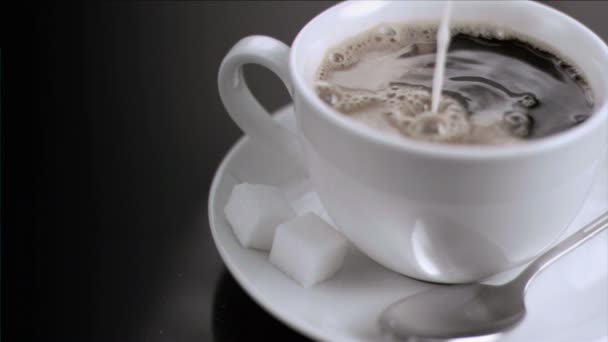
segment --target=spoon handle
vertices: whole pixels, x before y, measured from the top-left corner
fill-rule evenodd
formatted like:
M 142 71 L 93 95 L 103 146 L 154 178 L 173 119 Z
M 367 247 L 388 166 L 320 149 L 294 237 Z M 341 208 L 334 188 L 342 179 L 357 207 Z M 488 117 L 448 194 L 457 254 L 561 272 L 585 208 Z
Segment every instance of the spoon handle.
M 602 214 L 584 227 L 547 251 L 530 264 L 519 276 L 512 281 L 513 284 L 519 285 L 524 292 L 533 278 L 548 266 L 558 259 L 576 248 L 608 227 L 608 211 Z

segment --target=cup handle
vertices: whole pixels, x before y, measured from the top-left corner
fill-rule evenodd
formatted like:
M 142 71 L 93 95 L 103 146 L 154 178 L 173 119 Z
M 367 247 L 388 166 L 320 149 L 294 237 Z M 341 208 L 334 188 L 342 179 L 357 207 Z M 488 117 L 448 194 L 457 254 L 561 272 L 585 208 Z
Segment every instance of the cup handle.
M 224 58 L 219 69 L 218 80 L 219 93 L 222 101 L 229 115 L 240 128 L 252 139 L 266 145 L 270 148 L 277 148 L 289 157 L 300 166 L 304 167 L 301 149 L 296 135 L 276 122 L 260 104 L 250 91 L 243 76 L 242 65 L 253 63 L 268 68 L 280 78 L 293 98 L 293 91 L 289 68 L 289 56 L 290 48 L 283 43 L 273 38 L 264 36 L 249 36 L 236 43 Z

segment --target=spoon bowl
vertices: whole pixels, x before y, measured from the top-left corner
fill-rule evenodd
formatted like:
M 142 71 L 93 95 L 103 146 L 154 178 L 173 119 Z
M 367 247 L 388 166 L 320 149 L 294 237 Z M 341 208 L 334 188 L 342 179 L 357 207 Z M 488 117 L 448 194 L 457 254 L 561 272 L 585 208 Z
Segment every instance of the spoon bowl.
M 466 285 L 442 286 L 420 294 L 409 297 L 390 306 L 383 313 L 380 320 L 382 329 L 403 338 L 409 336 L 423 336 L 428 339 L 445 339 L 486 335 L 501 331 L 505 331 L 516 325 L 524 318 L 526 310 L 522 295 L 510 293 L 518 290 L 511 287 L 476 284 Z M 438 330 L 438 321 L 442 326 Z M 512 300 L 514 298 L 522 300 Z

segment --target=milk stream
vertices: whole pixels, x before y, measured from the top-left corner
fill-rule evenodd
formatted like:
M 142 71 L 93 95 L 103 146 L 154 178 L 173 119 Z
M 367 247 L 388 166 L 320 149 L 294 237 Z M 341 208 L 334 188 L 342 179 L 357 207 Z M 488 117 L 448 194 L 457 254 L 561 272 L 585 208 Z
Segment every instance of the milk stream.
M 450 43 L 450 35 L 449 22 L 453 5 L 452 0 L 447 0 L 443 11 L 439 28 L 437 32 L 437 48 L 432 90 L 432 113 L 437 113 L 443 86 L 445 69 L 447 51 Z

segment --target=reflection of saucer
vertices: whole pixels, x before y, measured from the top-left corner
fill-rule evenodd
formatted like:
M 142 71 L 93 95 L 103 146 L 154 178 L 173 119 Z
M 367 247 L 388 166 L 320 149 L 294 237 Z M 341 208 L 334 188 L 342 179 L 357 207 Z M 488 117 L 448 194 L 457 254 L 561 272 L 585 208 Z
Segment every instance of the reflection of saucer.
M 212 309 L 213 310 L 212 331 L 213 341 L 218 342 L 223 342 L 267 340 L 278 341 L 301 342 L 311 342 L 308 338 L 298 334 L 284 325 L 279 323 L 269 314 L 260 308 L 241 288 L 235 281 L 228 271 L 224 269 L 222 272 L 216 285 Z
M 330 280 L 308 289 L 303 288 L 269 264 L 267 253 L 241 248 L 224 217 L 223 210 L 233 185 L 238 181 L 281 186 L 290 199 L 308 186 L 304 174 L 279 154 L 268 150 L 246 138 L 242 138 L 225 157 L 214 178 L 209 199 L 209 218 L 214 241 L 226 265 L 237 281 L 254 300 L 277 318 L 299 332 L 316 339 L 336 341 L 373 341 L 381 339 L 375 323 L 382 309 L 399 299 L 435 286 L 404 277 L 385 269 L 363 255 L 354 248 L 350 248 L 343 268 Z M 608 342 L 608 246 L 608 234 L 605 232 L 554 264 L 534 281 L 527 294 L 528 315 L 522 324 L 505 336 L 503 341 Z M 608 207 L 608 183 L 604 169 L 587 202 L 570 228 L 570 232 L 578 228 Z M 294 128 L 293 108 L 287 107 L 277 113 L 277 119 L 289 128 Z

